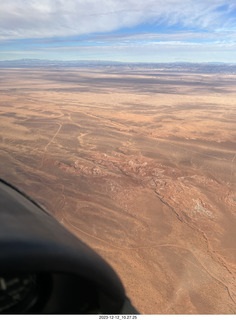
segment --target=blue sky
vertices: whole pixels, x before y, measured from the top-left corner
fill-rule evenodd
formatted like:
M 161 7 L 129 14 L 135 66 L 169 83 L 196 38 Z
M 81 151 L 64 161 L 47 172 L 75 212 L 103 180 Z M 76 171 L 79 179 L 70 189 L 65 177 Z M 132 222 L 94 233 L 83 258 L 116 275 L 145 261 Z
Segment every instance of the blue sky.
M 0 60 L 23 59 L 82 60 L 109 60 L 133 62 L 176 62 L 180 61 L 197 62 L 223 62 L 236 63 L 236 1 L 230 0 L 81 0 L 0 0 Z

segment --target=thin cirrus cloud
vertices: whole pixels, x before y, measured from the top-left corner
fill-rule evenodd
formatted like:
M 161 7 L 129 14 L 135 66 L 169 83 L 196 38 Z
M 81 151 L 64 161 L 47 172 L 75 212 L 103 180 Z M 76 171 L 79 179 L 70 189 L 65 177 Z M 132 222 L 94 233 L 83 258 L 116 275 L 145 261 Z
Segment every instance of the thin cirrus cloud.
M 145 55 L 145 50 L 156 47 L 151 56 L 154 57 L 158 47 L 160 52 L 169 46 L 175 47 L 178 52 L 184 43 L 187 49 L 192 48 L 191 43 L 200 44 L 199 48 L 203 51 L 202 41 L 207 43 L 206 49 L 218 50 L 224 60 L 222 53 L 235 46 L 236 35 L 236 3 L 231 0 L 112 0 L 39 0 L 8 0 L 0 4 L 0 40 L 2 44 L 2 49 L 0 53 L 0 59 L 6 58 L 6 53 L 13 57 L 26 57 L 39 56 L 56 58 L 55 52 L 61 47 L 61 52 L 65 52 L 63 58 L 80 58 L 88 47 L 93 49 L 95 59 L 103 51 L 107 57 L 124 60 L 125 56 L 129 56 L 128 61 L 133 58 L 126 52 L 130 49 L 136 50 L 137 55 Z M 225 46 L 225 51 L 222 51 L 221 45 Z M 134 58 L 143 60 L 141 56 Z M 148 53 L 145 59 L 149 60 Z M 66 47 L 63 43 L 67 43 Z
M 0 35 L 2 39 L 33 38 L 61 37 L 101 32 L 109 32 L 123 28 L 133 27 L 140 24 L 147 23 L 156 25 L 160 24 L 164 24 L 168 26 L 179 24 L 193 28 L 208 29 L 212 30 L 225 28 L 230 29 L 236 27 L 236 22 L 232 14 L 236 8 L 236 3 L 232 5 L 232 0 L 229 1 L 225 0 L 162 0 L 126 0 L 122 1 L 112 0 L 90 0 L 86 1 L 82 0 L 19 0 L 11 1 L 12 0 L 1 3 L 0 12 Z

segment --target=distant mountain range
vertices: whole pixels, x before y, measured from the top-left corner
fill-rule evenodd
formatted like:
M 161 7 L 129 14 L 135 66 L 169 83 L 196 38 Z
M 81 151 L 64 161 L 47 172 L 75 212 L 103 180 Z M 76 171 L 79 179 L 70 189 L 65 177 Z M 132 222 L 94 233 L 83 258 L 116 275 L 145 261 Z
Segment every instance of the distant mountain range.
M 236 74 L 236 64 L 230 64 L 217 62 L 213 63 L 193 63 L 183 62 L 161 63 L 138 63 L 122 62 L 114 61 L 92 60 L 75 60 L 71 61 L 53 60 L 29 59 L 21 59 L 19 60 L 10 60 L 0 61 L 0 68 L 72 68 L 78 67 L 81 68 L 91 68 L 122 69 L 126 69 L 133 70 L 143 68 L 141 69 L 159 70 L 159 71 L 163 70 L 177 72 L 204 73 L 215 73 Z

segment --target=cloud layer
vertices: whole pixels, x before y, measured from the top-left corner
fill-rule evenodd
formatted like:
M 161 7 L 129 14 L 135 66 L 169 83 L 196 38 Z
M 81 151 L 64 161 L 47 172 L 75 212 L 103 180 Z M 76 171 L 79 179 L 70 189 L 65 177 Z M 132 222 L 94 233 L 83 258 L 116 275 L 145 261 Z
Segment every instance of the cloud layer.
M 84 59 L 92 59 L 146 62 L 175 61 L 204 62 L 216 61 L 236 63 L 236 1 L 230 0 L 101 0 L 12 0 L 6 1 L 2 0 L 0 7 L 0 60 L 29 58 L 71 60 Z
M 55 0 L 10 0 L 1 2 L 0 11 L 0 40 L 16 39 L 39 38 L 67 37 L 95 33 L 105 33 L 126 28 L 132 28 L 141 24 L 147 24 L 156 29 L 164 25 L 168 27 L 175 26 L 182 28 L 196 29 L 211 31 L 225 31 L 235 30 L 236 26 L 235 16 L 236 12 L 236 1 L 227 0 L 133 0 Z

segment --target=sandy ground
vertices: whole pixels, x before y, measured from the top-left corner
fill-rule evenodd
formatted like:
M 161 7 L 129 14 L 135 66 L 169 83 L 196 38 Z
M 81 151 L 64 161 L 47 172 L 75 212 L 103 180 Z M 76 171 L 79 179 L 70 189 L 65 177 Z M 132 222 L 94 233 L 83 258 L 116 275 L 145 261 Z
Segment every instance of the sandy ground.
M 142 314 L 181 314 L 236 313 L 236 131 L 236 76 L 231 75 L 174 73 L 162 71 L 132 70 L 126 72 L 93 70 L 57 69 L 45 70 L 44 69 L 0 69 L 0 176 L 22 189 L 52 213 L 60 222 L 92 247 L 108 261 L 119 274 L 133 303 Z

